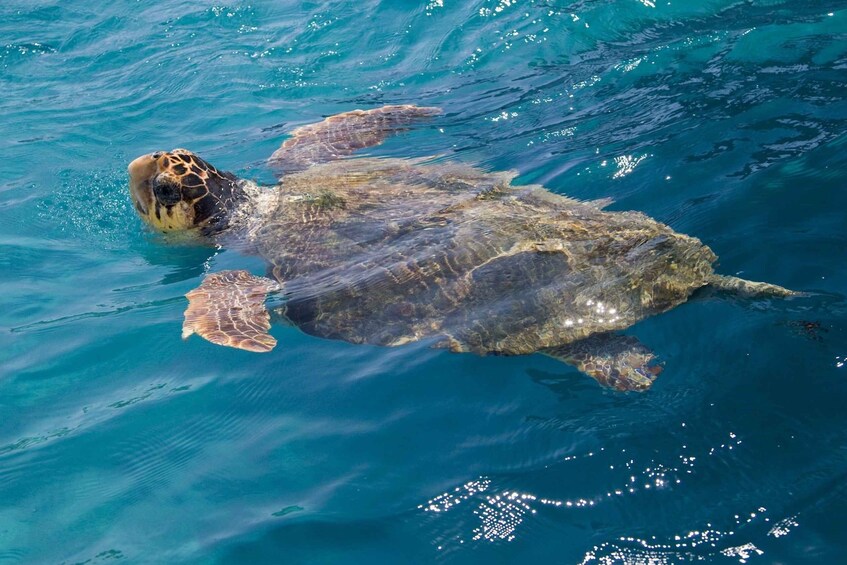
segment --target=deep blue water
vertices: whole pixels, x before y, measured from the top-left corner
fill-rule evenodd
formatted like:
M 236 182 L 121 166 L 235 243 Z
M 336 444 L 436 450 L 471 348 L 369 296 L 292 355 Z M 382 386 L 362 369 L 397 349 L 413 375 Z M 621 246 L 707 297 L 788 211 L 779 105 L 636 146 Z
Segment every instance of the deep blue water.
M 0 551 L 0 563 L 154 562 L 229 563 L 547 562 L 552 563 L 834 563 L 847 561 L 847 260 L 847 2 L 758 0 L 404 1 L 251 2 L 6 0 L 0 4 Z M 440 155 L 494 169 L 518 169 L 523 181 L 582 199 L 613 197 L 615 210 L 638 209 L 706 242 L 720 255 L 719 270 L 815 293 L 788 301 L 731 301 L 705 296 L 629 329 L 663 357 L 666 370 L 647 394 L 616 394 L 546 356 L 476 358 L 415 345 L 385 349 L 320 340 L 283 326 L 271 330 L 281 344 L 268 356 L 179 339 L 186 294 L 209 272 L 235 267 L 263 273 L 262 262 L 231 251 L 173 245 L 144 229 L 128 201 L 127 161 L 149 151 L 187 146 L 223 169 L 264 181 L 273 179 L 263 162 L 292 128 L 349 109 L 410 102 L 444 107 L 445 115 L 370 152 L 396 156 Z

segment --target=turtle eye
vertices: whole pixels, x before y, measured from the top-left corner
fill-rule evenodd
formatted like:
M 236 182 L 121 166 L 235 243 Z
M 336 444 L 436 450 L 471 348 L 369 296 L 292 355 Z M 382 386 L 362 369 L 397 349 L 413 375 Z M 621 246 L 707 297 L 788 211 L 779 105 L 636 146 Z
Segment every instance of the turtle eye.
M 155 159 L 159 159 L 162 155 L 164 153 L 160 152 L 156 152 L 152 154 L 152 158 Z
M 152 183 L 152 190 L 157 200 L 163 205 L 168 206 L 172 206 L 181 201 L 182 197 L 179 185 L 171 180 L 158 177 Z

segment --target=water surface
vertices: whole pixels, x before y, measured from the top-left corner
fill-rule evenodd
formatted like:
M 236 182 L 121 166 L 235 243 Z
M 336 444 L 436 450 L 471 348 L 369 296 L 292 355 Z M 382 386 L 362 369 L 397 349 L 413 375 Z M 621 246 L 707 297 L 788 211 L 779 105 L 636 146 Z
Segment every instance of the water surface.
M 468 1 L 188 2 L 8 0 L 0 5 L 0 297 L 0 563 L 94 563 L 120 558 L 130 562 L 275 563 L 401 562 L 714 563 L 834 563 L 847 557 L 842 525 L 847 515 L 847 307 L 842 296 L 847 286 L 847 3 L 840 1 Z M 262 262 L 231 251 L 171 245 L 144 229 L 128 201 L 126 163 L 149 150 L 189 147 L 222 169 L 270 183 L 264 161 L 292 128 L 349 109 L 410 102 L 444 107 L 444 116 L 371 152 L 391 156 L 439 155 L 493 169 L 517 169 L 522 183 L 538 182 L 577 199 L 615 198 L 613 209 L 643 211 L 709 244 L 720 256 L 719 271 L 817 293 L 793 301 L 728 301 L 706 295 L 629 330 L 662 356 L 666 370 L 648 394 L 615 394 L 546 356 L 480 358 L 414 345 L 385 349 L 320 340 L 284 326 L 271 330 L 280 346 L 265 356 L 179 339 L 185 294 L 209 272 L 242 267 L 261 275 Z

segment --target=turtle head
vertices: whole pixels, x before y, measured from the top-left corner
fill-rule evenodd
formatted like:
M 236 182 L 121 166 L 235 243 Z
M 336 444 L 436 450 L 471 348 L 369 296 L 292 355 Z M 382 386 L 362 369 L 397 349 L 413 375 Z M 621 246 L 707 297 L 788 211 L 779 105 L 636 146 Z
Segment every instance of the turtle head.
M 230 214 L 244 194 L 237 178 L 230 173 L 220 171 L 187 149 L 175 149 L 169 152 L 161 151 L 141 156 L 131 162 L 128 167 L 130 179 L 130 191 L 134 206 L 142 219 L 157 230 L 168 232 L 198 230 L 205 235 L 225 229 Z

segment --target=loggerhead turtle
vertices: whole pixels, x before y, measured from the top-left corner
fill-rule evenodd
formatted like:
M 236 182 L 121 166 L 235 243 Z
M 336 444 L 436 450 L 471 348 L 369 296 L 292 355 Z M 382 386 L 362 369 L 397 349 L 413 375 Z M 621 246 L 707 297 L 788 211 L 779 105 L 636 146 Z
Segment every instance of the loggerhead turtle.
M 514 172 L 489 172 L 466 165 L 422 159 L 374 158 L 344 159 L 356 150 L 380 144 L 387 136 L 440 113 L 438 108 L 403 105 L 342 113 L 296 130 L 267 161 L 281 181 L 270 189 L 219 170 L 185 148 L 140 156 L 129 165 L 131 197 L 140 216 L 157 230 L 190 232 L 220 245 L 237 244 L 269 262 L 267 278 L 236 270 L 208 274 L 199 287 L 189 292 L 182 337 L 196 333 L 214 343 L 257 352 L 271 351 L 277 341 L 267 333 L 271 319 L 264 303 L 268 293 L 280 293 L 284 299 L 274 312 L 311 335 L 351 342 L 395 346 L 426 338 L 455 352 L 513 355 L 541 352 L 571 364 L 606 386 L 619 390 L 647 390 L 661 369 L 652 352 L 634 338 L 617 333 L 642 319 L 684 303 L 695 289 L 708 285 L 737 295 L 790 296 L 796 293 L 778 286 L 714 274 L 715 255 L 708 246 L 636 211 L 604 212 L 607 201 L 583 202 L 549 192 L 540 185 L 513 186 Z

